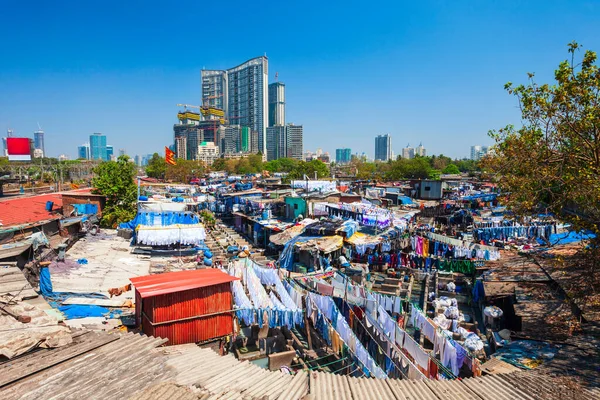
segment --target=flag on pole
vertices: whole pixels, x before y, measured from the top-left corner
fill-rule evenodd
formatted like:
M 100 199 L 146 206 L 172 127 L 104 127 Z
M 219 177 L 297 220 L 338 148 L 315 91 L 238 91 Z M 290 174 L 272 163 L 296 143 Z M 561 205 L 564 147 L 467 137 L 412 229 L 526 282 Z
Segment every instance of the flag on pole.
M 165 146 L 165 159 L 166 163 L 172 165 L 176 165 L 175 157 L 175 153 L 172 150 Z

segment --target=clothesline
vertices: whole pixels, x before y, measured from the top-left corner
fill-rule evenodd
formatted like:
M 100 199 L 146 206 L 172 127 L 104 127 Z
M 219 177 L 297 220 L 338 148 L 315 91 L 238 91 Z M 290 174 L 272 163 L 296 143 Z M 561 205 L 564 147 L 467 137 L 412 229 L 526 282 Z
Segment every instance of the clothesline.
M 387 377 L 384 371 L 378 366 L 358 339 L 338 310 L 331 297 L 317 295 L 313 293 L 309 293 L 307 297 L 307 313 L 315 307 L 315 310 L 325 316 L 325 320 L 339 335 L 339 336 L 349 349 L 365 367 L 370 374 L 379 379 L 384 379 Z M 315 316 L 310 312 L 314 324 Z
M 455 246 L 465 247 L 471 250 L 473 249 L 480 250 L 486 250 L 490 252 L 498 252 L 498 248 L 492 246 L 488 246 L 466 241 L 456 239 L 452 238 L 442 235 L 436 234 L 432 232 L 428 232 L 427 234 L 430 239 L 443 243 L 449 244 Z M 499 260 L 499 253 L 498 258 Z
M 269 295 L 269 300 L 273 306 L 271 307 L 262 307 L 253 305 L 251 300 L 247 296 L 241 283 L 237 280 L 232 282 L 232 288 L 237 318 L 242 321 L 247 325 L 251 325 L 256 323 L 262 327 L 266 321 L 271 328 L 282 326 L 286 326 L 291 329 L 296 325 L 304 326 L 303 311 L 299 309 L 291 310 L 285 307 L 275 295 L 272 291 Z
M 416 376 L 422 379 L 426 378 L 422 372 L 418 370 L 412 361 L 409 360 L 397 347 L 393 341 L 389 341 L 387 335 L 385 335 L 385 330 L 383 330 L 386 340 L 394 349 L 397 354 L 402 358 L 404 362 L 408 364 L 409 368 L 413 368 L 413 373 L 408 374 L 411 375 L 416 374 Z M 377 341 L 371 334 L 368 329 L 361 320 L 354 312 L 350 307 L 350 312 L 355 316 L 354 320 L 357 320 L 364 328 L 367 333 L 375 342 L 382 353 L 386 354 Z M 379 332 L 383 328 L 376 319 L 369 321 L 371 325 L 376 327 Z M 401 367 L 396 364 L 396 366 L 405 378 L 409 377 L 403 372 Z M 365 318 L 369 318 L 369 313 L 367 312 L 364 314 Z M 388 356 L 392 361 L 393 363 L 393 358 Z
M 372 317 L 379 325 L 383 330 L 384 334 L 388 337 L 393 345 L 400 349 L 405 349 L 411 356 L 417 365 L 419 365 L 422 369 L 428 373 L 430 373 L 428 360 L 432 356 L 428 353 L 417 343 L 398 325 L 384 308 L 377 302 L 372 293 L 368 293 L 368 300 L 375 301 L 376 305 L 370 313 L 368 312 L 365 314 Z
M 476 377 L 480 372 L 478 359 L 467 349 L 453 340 L 439 325 L 429 319 L 424 312 L 415 304 L 411 303 L 411 314 L 409 320 L 410 323 L 421 331 L 424 336 L 434 344 L 434 353 L 439 351 L 440 355 L 445 355 L 444 350 L 448 343 L 451 347 L 448 357 L 440 357 L 443 365 L 452 368 L 452 373 L 457 376 L 460 368 L 465 361 Z M 451 357 L 453 353 L 457 358 L 459 354 L 464 357 L 459 364 L 458 358 L 455 359 Z

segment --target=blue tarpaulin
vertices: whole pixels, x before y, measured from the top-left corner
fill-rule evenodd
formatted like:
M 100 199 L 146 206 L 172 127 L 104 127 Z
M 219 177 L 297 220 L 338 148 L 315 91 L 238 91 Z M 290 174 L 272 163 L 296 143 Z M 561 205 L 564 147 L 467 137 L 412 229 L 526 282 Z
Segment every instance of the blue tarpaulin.
M 66 319 L 73 319 L 91 317 L 101 317 L 108 316 L 112 312 L 107 308 L 95 305 L 65 305 L 63 306 L 58 306 L 57 309 L 63 313 Z
M 50 274 L 49 268 L 41 268 L 40 273 L 40 291 L 52 307 L 57 309 L 63 313 L 66 319 L 70 319 L 90 317 L 107 317 L 111 318 L 121 314 L 122 310 L 113 310 L 95 305 L 62 305 L 63 302 L 70 297 L 107 299 L 108 297 L 99 293 L 83 293 L 61 292 L 54 292 Z
M 398 201 L 402 203 L 404 205 L 408 205 L 415 204 L 413 200 L 410 197 L 406 196 L 398 196 Z
M 474 201 L 478 200 L 480 201 L 487 202 L 496 200 L 498 194 L 494 193 L 490 193 L 492 194 L 476 194 L 469 196 L 462 197 L 461 201 L 462 200 L 467 201 Z
M 45 296 L 47 295 L 51 295 L 53 292 L 53 288 L 50 276 L 50 273 L 49 268 L 41 268 L 40 271 L 40 283 L 39 283 L 41 294 Z
M 87 203 L 89 204 L 73 204 L 73 208 L 77 211 L 77 214 L 82 215 L 93 214 L 97 214 L 98 212 L 98 205 L 96 204 L 91 204 Z
M 596 235 L 590 232 L 582 232 L 568 231 L 562 233 L 554 234 L 550 235 L 549 239 L 550 245 L 561 245 L 580 242 L 580 241 L 592 239 L 596 237 Z M 546 244 L 540 239 L 537 240 L 541 244 Z

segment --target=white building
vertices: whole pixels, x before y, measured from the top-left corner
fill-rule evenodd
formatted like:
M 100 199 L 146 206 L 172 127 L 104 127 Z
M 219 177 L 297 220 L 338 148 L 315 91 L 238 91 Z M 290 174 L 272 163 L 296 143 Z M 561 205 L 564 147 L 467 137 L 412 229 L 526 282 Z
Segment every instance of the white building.
M 211 165 L 219 156 L 219 147 L 213 142 L 202 142 L 198 147 L 198 153 L 197 160 L 202 161 L 208 165 Z
M 406 159 L 410 159 L 414 158 L 415 154 L 415 149 L 407 145 L 407 147 L 403 148 L 402 151 L 402 158 Z

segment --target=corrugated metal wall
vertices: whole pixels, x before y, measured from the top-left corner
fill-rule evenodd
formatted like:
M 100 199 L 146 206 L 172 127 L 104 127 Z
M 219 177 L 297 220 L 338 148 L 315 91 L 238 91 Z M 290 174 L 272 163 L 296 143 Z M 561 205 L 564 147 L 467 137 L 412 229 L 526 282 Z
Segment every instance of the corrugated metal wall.
M 140 310 L 146 315 L 141 317 L 142 329 L 145 334 L 169 339 L 168 345 L 172 345 L 205 341 L 210 339 L 227 335 L 233 333 L 233 314 L 227 311 L 232 310 L 232 296 L 230 282 L 206 287 L 146 298 L 141 301 L 141 309 L 136 301 L 136 314 Z M 136 300 L 140 297 L 136 294 Z

